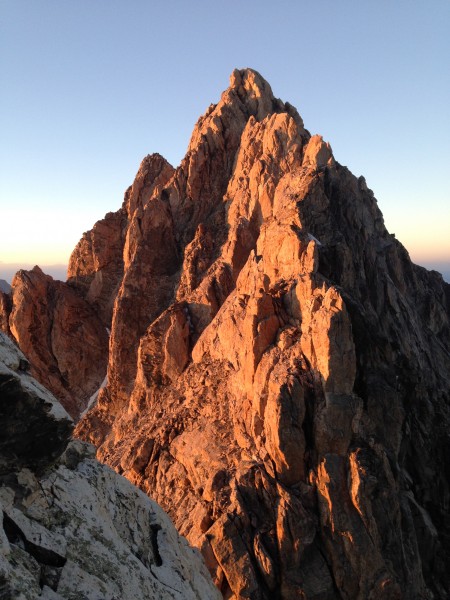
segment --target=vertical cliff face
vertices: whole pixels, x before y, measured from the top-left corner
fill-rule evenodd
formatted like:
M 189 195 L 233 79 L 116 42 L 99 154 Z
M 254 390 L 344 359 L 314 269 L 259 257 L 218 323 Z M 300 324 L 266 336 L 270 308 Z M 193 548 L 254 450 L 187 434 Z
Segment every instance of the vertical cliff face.
M 82 240 L 72 255 L 69 282 L 111 327 L 107 386 L 100 392 L 97 403 L 78 424 L 76 434 L 98 446 L 98 456 L 162 504 L 181 533 L 200 549 L 225 598 L 392 599 L 445 598 L 449 584 L 445 570 L 450 558 L 448 510 L 449 500 L 450 288 L 438 274 L 413 265 L 405 249 L 385 227 L 373 193 L 334 158 L 330 146 L 319 136 L 310 136 L 295 108 L 278 100 L 258 73 L 248 69 L 232 73 L 229 87 L 196 124 L 185 159 L 176 170 L 157 154 L 145 158 L 120 210 L 95 226 Z
M 85 233 L 71 255 L 67 275 L 69 285 L 83 296 L 91 305 L 106 327 L 110 329 L 114 300 L 123 275 L 123 254 L 124 238 L 127 221 L 126 211 L 122 208 L 114 213 L 108 213 L 105 218 L 94 225 L 93 229 Z
M 175 172 L 157 155 L 149 157 L 144 161 L 131 190 L 128 210 L 129 220 L 124 251 L 125 272 L 116 300 L 111 333 L 111 348 L 108 373 L 111 404 L 110 410 L 120 410 L 127 405 L 136 374 L 139 341 L 149 325 L 172 303 L 183 272 L 187 278 L 195 277 L 196 273 L 188 273 L 189 267 L 185 263 L 184 250 L 189 245 L 202 246 L 204 237 L 212 234 L 201 228 L 207 223 L 217 237 L 200 260 L 204 273 L 213 261 L 225 239 L 225 207 L 223 199 L 233 168 L 233 164 L 243 131 L 249 118 L 257 114 L 260 119 L 274 111 L 284 110 L 284 105 L 273 97 L 270 87 L 258 74 L 250 72 L 243 75 L 236 70 L 230 86 L 216 106 L 211 106 L 196 126 L 185 158 Z M 229 278 L 228 268 L 221 266 L 217 276 L 226 282 Z M 196 263 L 199 249 L 191 247 L 193 259 Z M 224 290 L 225 297 L 232 286 L 231 280 Z
M 0 328 L 16 341 L 31 363 L 31 374 L 60 398 L 65 407 L 73 417 L 77 417 L 86 407 L 90 397 L 100 386 L 106 374 L 108 345 L 107 331 L 92 306 L 65 284 L 44 274 L 38 266 L 30 271 L 19 271 L 13 279 L 11 295 L 0 300 Z
M 405 249 L 386 230 L 374 196 L 364 183 L 335 161 L 330 147 L 318 136 L 310 136 L 294 108 L 274 98 L 269 86 L 255 71 L 235 71 L 228 89 L 197 123 L 186 157 L 161 190 L 155 187 L 143 206 L 141 220 L 128 225 L 124 274 L 115 305 L 109 366 L 110 382 L 96 406 L 78 425 L 77 434 L 96 443 L 99 456 L 159 501 L 171 513 L 179 530 L 201 549 L 226 598 L 391 598 L 444 597 L 447 584 L 444 565 L 448 557 L 448 476 L 445 457 L 448 453 L 450 345 L 448 287 L 440 276 L 413 265 Z

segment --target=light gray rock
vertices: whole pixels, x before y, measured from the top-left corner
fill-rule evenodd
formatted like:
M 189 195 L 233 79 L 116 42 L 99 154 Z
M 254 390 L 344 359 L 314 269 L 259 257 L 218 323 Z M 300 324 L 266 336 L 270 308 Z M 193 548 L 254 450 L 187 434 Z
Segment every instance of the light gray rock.
M 27 373 L 28 363 L 23 354 L 5 334 L 0 331 L 0 474 L 19 470 L 26 466 L 34 470 L 42 470 L 57 459 L 64 450 L 73 431 L 73 422 L 69 415 L 52 394 Z
M 125 479 L 94 459 L 95 449 L 89 444 L 76 440 L 69 441 L 72 422 L 57 400 L 21 369 L 22 354 L 5 336 L 0 335 L 0 410 L 2 419 L 0 456 L 0 599 L 29 600 L 40 598 L 50 600 L 136 600 L 140 599 L 175 600 L 213 600 L 221 597 L 214 585 L 198 551 L 191 548 L 185 539 L 179 536 L 170 520 L 160 507 Z M 42 438 L 37 447 L 41 450 L 37 460 L 25 449 L 33 447 L 33 438 L 38 434 L 38 426 L 50 435 L 46 446 Z

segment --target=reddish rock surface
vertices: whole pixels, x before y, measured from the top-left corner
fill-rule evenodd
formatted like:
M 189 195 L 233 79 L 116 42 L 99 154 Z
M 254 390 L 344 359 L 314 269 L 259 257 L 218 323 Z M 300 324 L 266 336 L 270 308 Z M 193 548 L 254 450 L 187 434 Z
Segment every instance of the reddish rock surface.
M 100 386 L 106 374 L 108 339 L 106 329 L 90 305 L 64 283 L 44 274 L 38 266 L 30 271 L 18 271 L 12 282 L 11 305 L 6 325 L 1 328 L 15 340 L 30 362 L 32 375 L 56 395 L 69 413 L 76 418 L 86 408 L 89 398 Z
M 161 187 L 155 185 L 130 221 L 126 236 L 123 279 L 117 296 L 112 322 L 109 382 L 98 403 L 78 425 L 77 434 L 99 446 L 98 456 L 154 497 L 170 513 L 179 531 L 200 548 L 225 598 L 420 598 L 446 597 L 448 552 L 448 457 L 450 344 L 448 287 L 439 276 L 412 264 L 405 249 L 387 231 L 371 190 L 334 159 L 329 144 L 307 132 L 295 108 L 274 98 L 269 86 L 254 70 L 234 71 L 228 90 L 197 122 L 185 160 Z
M 108 328 L 111 327 L 114 303 L 124 275 L 124 260 L 128 267 L 139 243 L 142 216 L 149 198 L 155 193 L 160 193 L 174 170 L 164 158 L 156 154 L 143 159 L 133 185 L 126 192 L 122 207 L 118 211 L 107 214 L 104 219 L 97 222 L 91 230 L 85 233 L 71 255 L 68 268 L 68 283 L 80 292 L 93 307 Z
M 372 191 L 334 159 L 330 146 L 319 136 L 310 136 L 295 108 L 275 98 L 268 84 L 256 71 L 235 71 L 218 104 L 211 105 L 195 126 L 186 157 L 175 171 L 159 154 L 145 158 L 119 212 L 108 215 L 83 237 L 71 258 L 70 283 L 111 327 L 107 386 L 99 393 L 98 402 L 77 425 L 76 434 L 98 446 L 98 457 L 143 489 L 168 511 L 180 533 L 200 549 L 225 599 L 406 599 L 447 597 L 450 529 L 449 516 L 450 288 L 439 275 L 412 264 L 406 251 L 385 226 Z
M 71 255 L 68 267 L 67 278 L 69 285 L 81 293 L 92 306 L 105 325 L 109 328 L 111 323 L 114 300 L 123 275 L 123 250 L 125 230 L 127 220 L 124 208 L 114 213 L 108 213 L 105 218 L 94 225 L 93 229 L 85 233 Z

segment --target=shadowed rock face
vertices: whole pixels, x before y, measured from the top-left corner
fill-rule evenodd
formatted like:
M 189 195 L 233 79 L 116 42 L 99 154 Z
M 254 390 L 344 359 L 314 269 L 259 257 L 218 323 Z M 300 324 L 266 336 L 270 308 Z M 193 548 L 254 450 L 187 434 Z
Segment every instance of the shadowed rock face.
M 211 600 L 220 597 L 199 555 L 178 534 L 162 509 L 123 478 L 95 460 L 95 448 L 78 440 L 69 440 L 74 423 L 55 398 L 26 372 L 27 362 L 24 356 L 6 336 L 0 333 L 0 597 L 11 600 L 58 599 L 84 598 L 91 600 L 102 598 L 177 600 Z
M 2 279 L 0 279 L 0 292 L 5 294 L 9 294 L 11 290 L 11 288 L 10 284 L 6 281 Z
M 25 467 L 41 472 L 60 456 L 65 449 L 73 430 L 73 421 L 54 397 L 29 374 L 29 364 L 25 357 L 7 336 L 0 332 L 0 420 L 1 424 L 0 439 L 0 476 Z
M 445 569 L 450 560 L 448 508 L 449 504 L 450 288 L 438 274 L 413 265 L 404 247 L 387 231 L 371 189 L 334 160 L 330 145 L 307 131 L 295 108 L 274 98 L 268 83 L 250 69 L 233 72 L 229 87 L 197 122 L 185 159 L 175 171 L 158 154 L 145 158 L 120 210 L 85 234 L 70 260 L 71 285 L 97 308 L 105 324 L 113 298 L 107 386 L 99 394 L 98 402 L 77 425 L 76 434 L 98 446 L 98 457 L 150 494 L 170 513 L 179 531 L 201 550 L 224 598 L 392 599 L 445 598 L 449 584 Z
M 2 331 L 7 335 L 11 335 L 9 324 L 9 316 L 11 312 L 12 307 L 11 298 L 10 292 L 5 292 L 0 291 L 0 331 Z

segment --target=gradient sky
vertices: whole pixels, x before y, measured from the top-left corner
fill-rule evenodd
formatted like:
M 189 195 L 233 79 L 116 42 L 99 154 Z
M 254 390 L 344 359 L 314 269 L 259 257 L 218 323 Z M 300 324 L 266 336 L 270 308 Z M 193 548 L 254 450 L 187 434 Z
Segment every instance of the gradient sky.
M 107 212 L 120 207 L 125 189 L 131 184 L 143 156 L 158 151 L 176 166 L 184 155 L 194 123 L 212 102 L 217 102 L 234 67 L 257 69 L 270 83 L 275 95 L 297 107 L 311 133 L 320 133 L 331 144 L 336 159 L 358 175 L 363 174 L 377 198 L 389 230 L 406 246 L 415 262 L 450 263 L 450 77 L 450 0 L 379 1 L 321 0 L 298 1 L 234 0 L 229 1 L 59 0 L 0 0 L 0 61 L 2 88 L 0 99 L 0 262 L 7 263 L 40 264 L 65 263 L 82 233 Z

